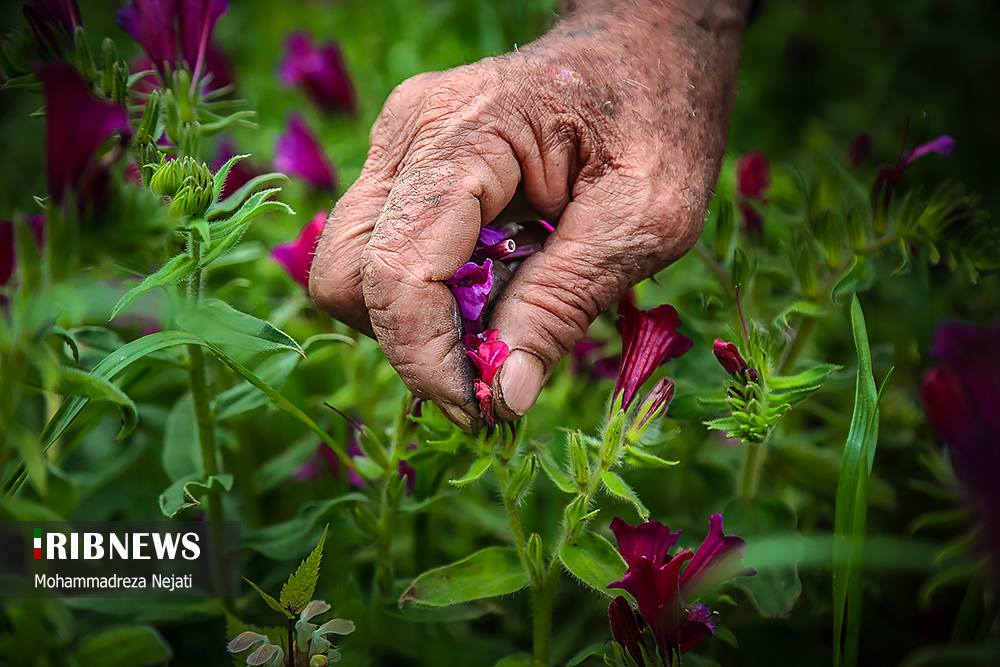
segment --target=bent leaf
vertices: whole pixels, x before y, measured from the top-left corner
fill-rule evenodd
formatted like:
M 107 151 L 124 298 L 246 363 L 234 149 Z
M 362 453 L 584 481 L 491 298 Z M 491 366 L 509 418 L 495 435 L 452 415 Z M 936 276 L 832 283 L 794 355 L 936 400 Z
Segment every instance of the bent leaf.
M 488 457 L 482 457 L 473 463 L 469 471 L 462 477 L 457 479 L 449 480 L 449 483 L 457 487 L 462 487 L 475 481 L 484 474 L 490 465 L 491 459 Z
M 516 551 L 508 548 L 498 547 L 489 547 L 455 563 L 428 571 L 419 576 L 400 597 L 399 604 L 401 609 L 407 602 L 434 607 L 447 606 L 479 599 L 498 597 L 519 591 L 528 585 L 529 577 Z
M 160 495 L 159 504 L 161 511 L 166 517 L 171 518 L 184 509 L 201 504 L 199 499 L 210 493 L 218 493 L 232 489 L 233 477 L 230 473 L 210 476 L 206 479 L 183 479 L 176 482 Z
M 205 299 L 198 303 L 197 307 L 180 313 L 177 319 L 181 327 L 202 338 L 220 344 L 231 344 L 243 349 L 254 351 L 268 351 L 282 349 L 292 350 L 305 357 L 303 350 L 294 339 L 269 323 L 234 308 L 226 302 L 216 299 Z
M 120 389 L 102 377 L 73 368 L 63 366 L 60 370 L 60 375 L 57 392 L 64 395 L 83 396 L 92 399 L 111 401 L 120 407 L 123 414 L 122 427 L 117 436 L 116 441 L 123 439 L 135 429 L 138 420 L 136 407 L 132 400 Z

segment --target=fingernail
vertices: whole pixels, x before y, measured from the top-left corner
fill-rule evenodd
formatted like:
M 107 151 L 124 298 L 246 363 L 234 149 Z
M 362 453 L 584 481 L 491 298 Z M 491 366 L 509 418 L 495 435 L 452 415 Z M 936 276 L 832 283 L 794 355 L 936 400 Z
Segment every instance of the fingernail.
M 460 407 L 452 403 L 441 401 L 437 401 L 436 403 L 443 413 L 454 423 L 465 432 L 470 433 L 474 432 L 474 427 L 475 419 Z
M 541 390 L 544 377 L 544 371 L 541 361 L 533 355 L 522 350 L 514 350 L 510 355 L 501 369 L 499 384 L 499 399 L 509 410 L 518 416 L 522 416 L 534 405 Z

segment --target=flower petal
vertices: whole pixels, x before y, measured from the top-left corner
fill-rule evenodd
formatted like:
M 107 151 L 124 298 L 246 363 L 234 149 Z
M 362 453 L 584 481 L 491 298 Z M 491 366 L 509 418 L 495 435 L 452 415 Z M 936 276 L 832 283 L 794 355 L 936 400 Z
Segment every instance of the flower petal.
M 457 301 L 462 317 L 468 320 L 475 320 L 480 317 L 488 301 L 490 291 L 493 285 L 492 261 L 487 259 L 482 266 L 472 262 L 467 263 L 460 268 L 451 279 L 445 281 Z
M 634 564 L 639 562 L 639 558 L 645 558 L 657 566 L 661 565 L 667 561 L 667 552 L 674 546 L 681 531 L 672 532 L 659 521 L 650 521 L 633 527 L 616 516 L 609 525 L 617 540 L 619 549 L 623 558 L 630 567 Z
M 742 155 L 737 164 L 737 183 L 739 194 L 744 197 L 753 198 L 763 200 L 763 192 L 770 186 L 771 176 L 769 162 L 762 152 L 755 150 Z
M 328 214 L 327 210 L 319 210 L 309 223 L 303 226 L 295 240 L 277 245 L 272 249 L 271 254 L 272 259 L 281 264 L 292 278 L 304 288 L 308 290 L 309 274 L 317 243 L 324 227 Z
M 343 635 L 347 635 L 355 631 L 355 625 L 352 621 L 344 619 L 336 618 L 325 623 L 314 633 L 321 636 L 332 633 Z
M 695 604 L 688 608 L 686 620 L 682 621 L 678 630 L 678 641 L 680 653 L 685 653 L 694 647 L 703 637 L 713 634 L 718 621 L 707 605 L 701 604 Z
M 509 347 L 505 342 L 498 340 L 491 340 L 480 344 L 476 351 L 467 351 L 468 355 L 476 365 L 482 381 L 487 384 L 492 383 L 493 379 L 509 355 Z
M 718 360 L 727 372 L 731 374 L 741 372 L 747 368 L 747 364 L 740 354 L 738 349 L 734 343 L 724 341 L 721 339 L 715 339 L 713 346 L 713 351 Z
M 180 34 L 180 56 L 193 71 L 196 66 L 200 49 L 207 49 L 216 23 L 221 16 L 228 10 L 229 4 L 228 0 L 182 0 L 177 7 L 177 18 L 179 22 Z
M 723 518 L 721 514 L 713 514 L 710 519 L 710 532 L 683 573 L 680 584 L 682 597 L 686 600 L 695 600 L 722 582 L 738 576 L 751 576 L 757 573 L 743 564 L 747 546 L 743 539 L 733 535 L 726 536 L 723 532 Z
M 626 411 L 639 388 L 653 373 L 660 364 L 684 354 L 693 346 L 693 341 L 685 336 L 676 332 L 681 323 L 676 311 L 671 305 L 663 305 L 648 311 L 639 310 L 626 301 L 621 301 L 618 308 L 619 316 L 616 326 L 623 337 L 622 361 L 614 393 L 615 401 L 621 394 L 621 408 Z
M 267 641 L 268 638 L 265 635 L 250 631 L 245 631 L 236 636 L 227 646 L 227 650 L 232 653 L 237 653 L 251 648 L 261 642 Z
M 320 47 L 315 44 L 310 36 L 302 32 L 293 32 L 286 40 L 286 53 L 279 66 L 279 78 L 285 84 L 292 87 L 301 87 L 312 102 L 325 111 L 355 111 L 355 94 L 339 48 L 334 42 L 329 42 Z
M 335 190 L 335 179 L 332 165 L 317 138 L 300 115 L 292 113 L 287 131 L 279 137 L 276 143 L 274 164 L 278 170 L 294 176 L 302 180 L 312 187 L 324 190 Z
M 635 617 L 635 613 L 624 596 L 618 596 L 609 604 L 609 617 L 613 635 L 616 642 L 631 655 L 637 665 L 643 665 L 642 650 L 644 643 L 642 635 Z
M 942 135 L 934 140 L 918 146 L 913 149 L 905 158 L 902 165 L 903 170 L 918 158 L 931 152 L 936 152 L 943 156 L 949 156 L 957 147 L 957 141 L 949 135 Z

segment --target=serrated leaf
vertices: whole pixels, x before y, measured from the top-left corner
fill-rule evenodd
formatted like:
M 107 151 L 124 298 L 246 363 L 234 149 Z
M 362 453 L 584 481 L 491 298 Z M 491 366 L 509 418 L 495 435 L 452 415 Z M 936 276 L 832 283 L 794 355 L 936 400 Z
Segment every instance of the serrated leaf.
M 177 320 L 181 327 L 202 338 L 218 344 L 230 344 L 243 349 L 254 351 L 292 350 L 304 357 L 305 353 L 295 340 L 269 323 L 234 308 L 226 302 L 216 299 L 204 299 L 198 303 L 196 307 L 186 310 L 179 314 Z
M 583 530 L 572 543 L 563 543 L 559 550 L 559 558 L 568 571 L 584 583 L 607 597 L 612 598 L 623 593 L 616 588 L 613 594 L 606 586 L 621 579 L 629 568 L 617 549 L 605 538 L 593 532 Z
M 182 254 L 169 259 L 160 270 L 147 277 L 138 285 L 125 294 L 118 302 L 112 311 L 109 319 L 114 319 L 118 313 L 136 298 L 157 287 L 164 287 L 182 282 L 194 274 L 197 266 L 194 260 L 190 255 Z
M 400 609 L 408 602 L 421 605 L 441 607 L 480 599 L 498 597 L 519 591 L 529 585 L 529 577 L 516 550 L 500 547 L 488 547 L 452 564 L 430 570 L 417 577 L 399 599 Z
M 280 604 L 282 608 L 287 609 L 293 614 L 299 614 L 312 599 L 317 583 L 329 524 L 324 529 L 322 536 L 316 546 L 306 559 L 304 559 L 296 570 L 289 578 L 283 586 L 280 595 Z
M 474 462 L 467 473 L 462 477 L 457 479 L 449 480 L 449 483 L 457 487 L 461 487 L 469 484 L 479 479 L 490 466 L 491 461 L 490 457 L 486 456 L 478 459 Z
M 287 619 L 294 619 L 294 615 L 290 613 L 280 605 L 280 603 L 271 596 L 265 592 L 250 580 L 245 577 L 243 578 L 261 597 L 269 607 L 283 615 Z
M 643 521 L 644 522 L 648 521 L 649 511 L 644 505 L 636 494 L 625 482 L 620 476 L 611 471 L 606 471 L 602 476 L 602 481 L 606 490 L 613 495 L 626 501 L 634 505 Z
M 184 509 L 195 506 L 200 504 L 200 498 L 209 493 L 218 493 L 231 490 L 234 477 L 230 474 L 220 474 L 202 478 L 192 477 L 179 480 L 166 489 L 159 497 L 159 507 L 164 516 L 171 518 Z

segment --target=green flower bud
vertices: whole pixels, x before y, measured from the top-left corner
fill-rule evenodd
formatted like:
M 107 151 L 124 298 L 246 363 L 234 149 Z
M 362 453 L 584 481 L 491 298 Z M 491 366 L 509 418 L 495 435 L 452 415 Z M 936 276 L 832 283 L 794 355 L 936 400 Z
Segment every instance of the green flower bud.
M 580 495 L 568 505 L 564 511 L 564 521 L 568 540 L 572 541 L 581 529 L 598 514 L 600 510 L 594 510 L 587 513 L 588 502 L 585 496 Z
M 732 282 L 735 289 L 744 288 L 748 285 L 752 275 L 750 263 L 749 259 L 746 254 L 741 248 L 737 247 L 734 252 L 731 273 Z
M 719 261 L 724 261 L 728 255 L 736 225 L 736 210 L 732 202 L 728 200 L 725 200 L 720 203 L 717 216 L 716 232 L 714 242 L 714 254 Z
M 527 564 L 532 580 L 539 583 L 543 580 L 545 571 L 543 547 L 541 539 L 537 533 L 533 533 L 529 538 L 526 545 L 526 558 Z
M 377 537 L 381 535 L 382 531 L 380 524 L 370 509 L 361 505 L 357 505 L 351 509 L 352 517 L 357 527 L 363 532 L 373 537 Z
M 511 479 L 507 489 L 508 496 L 514 503 L 520 503 L 526 493 L 530 488 L 538 469 L 538 463 L 534 454 L 524 457 L 520 466 Z
M 96 79 L 95 65 L 87 41 L 84 30 L 82 26 L 77 26 L 74 36 L 74 40 L 75 50 L 74 59 L 87 81 L 91 82 Z
M 568 436 L 568 447 L 571 466 L 572 477 L 581 489 L 587 488 L 590 478 L 590 474 L 589 459 L 585 443 L 581 435 L 577 432 L 571 432 Z
M 192 187 L 188 185 L 183 187 L 171 197 L 169 209 L 172 214 L 179 216 L 188 215 L 188 210 L 191 206 L 192 191 Z
M 114 69 L 117 64 L 117 52 L 113 41 L 109 38 L 105 38 L 102 44 L 102 54 L 101 87 L 106 97 L 113 97 L 114 89 Z
M 161 97 L 159 91 L 154 91 L 147 97 L 144 109 L 142 119 L 136 134 L 136 139 L 137 143 L 153 142 L 160 113 Z
M 617 459 L 621 451 L 622 443 L 622 434 L 624 427 L 625 412 L 619 411 L 613 414 L 609 419 L 606 426 L 605 431 L 600 450 L 602 463 L 609 465 Z
M 182 181 L 176 160 L 172 161 L 168 161 L 163 155 L 150 180 L 150 189 L 157 195 L 169 197 L 174 197 L 182 187 Z
M 804 297 L 811 298 L 817 295 L 818 288 L 818 272 L 812 248 L 807 240 L 801 237 L 793 238 L 792 247 L 797 249 L 793 258 L 793 266 L 800 283 L 801 291 Z
M 851 209 L 847 215 L 846 223 L 850 248 L 855 253 L 861 252 L 865 247 L 867 243 L 865 228 L 860 215 L 855 209 Z
M 366 425 L 362 425 L 362 437 L 358 439 L 360 445 L 366 456 L 384 470 L 388 469 L 390 465 L 389 458 L 387 451 L 381 440 L 373 430 Z
M 179 153 L 188 156 L 193 156 L 198 154 L 201 135 L 201 131 L 200 124 L 196 121 L 190 122 L 182 122 L 179 127 L 179 136 L 178 147 Z

